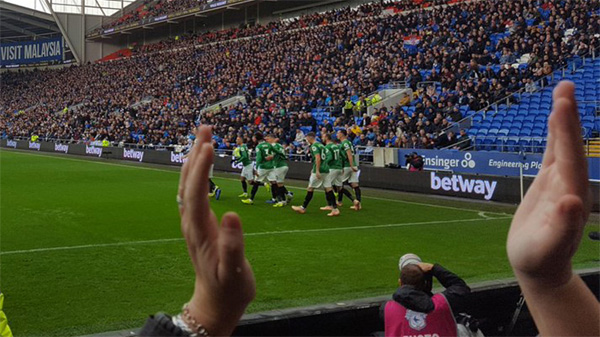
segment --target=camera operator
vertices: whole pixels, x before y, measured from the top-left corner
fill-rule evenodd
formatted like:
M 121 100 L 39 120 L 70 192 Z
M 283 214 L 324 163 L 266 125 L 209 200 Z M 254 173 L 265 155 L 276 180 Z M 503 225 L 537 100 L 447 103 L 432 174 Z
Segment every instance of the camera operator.
M 423 157 L 419 155 L 415 152 L 405 156 L 405 164 L 410 172 L 414 172 L 423 171 L 424 165 L 424 161 Z
M 384 308 L 385 336 L 415 336 L 420 335 L 457 336 L 458 332 L 453 312 L 460 312 L 463 300 L 470 293 L 470 289 L 461 278 L 437 264 L 422 263 L 419 257 L 413 254 L 407 254 L 400 261 L 401 272 L 399 282 L 399 287 L 393 296 L 393 300 L 386 303 Z M 445 289 L 441 294 L 432 294 L 430 277 L 435 277 Z

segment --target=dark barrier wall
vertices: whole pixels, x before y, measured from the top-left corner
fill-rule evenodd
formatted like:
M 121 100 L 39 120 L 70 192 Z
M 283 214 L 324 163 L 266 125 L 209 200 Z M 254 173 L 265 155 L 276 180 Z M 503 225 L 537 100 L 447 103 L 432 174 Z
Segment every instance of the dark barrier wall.
M 481 200 L 496 201 L 517 204 L 520 200 L 520 179 L 512 177 L 490 176 L 467 174 L 455 174 L 439 171 L 409 172 L 405 170 L 386 168 L 377 168 L 370 166 L 362 166 L 360 174 L 361 186 L 410 192 L 458 197 Z M 64 153 L 77 155 L 138 162 L 172 165 L 182 165 L 184 161 L 183 154 L 166 151 L 125 149 L 124 148 L 91 146 L 83 144 L 65 144 L 46 142 L 37 142 L 2 140 L 0 145 L 4 147 L 36 151 Z M 292 179 L 307 180 L 312 164 L 301 162 L 290 162 L 288 177 Z M 242 167 L 231 162 L 231 157 L 218 155 L 215 158 L 215 170 L 226 172 L 240 172 Z M 591 183 L 594 211 L 600 211 L 600 186 L 598 182 Z M 527 177 L 523 179 L 525 191 L 531 184 L 533 178 Z
M 372 332 L 384 330 L 383 322 L 380 318 L 380 306 L 389 299 L 374 299 L 370 301 L 360 301 L 342 306 L 331 305 L 317 306 L 301 309 L 269 312 L 251 315 L 246 315 L 234 333 L 235 336 L 369 336 Z M 467 313 L 479 321 L 481 329 L 485 336 L 499 336 L 506 335 L 506 328 L 512 319 L 520 297 L 520 290 L 515 281 L 496 285 L 475 287 L 466 302 Z M 526 306 L 525 306 L 509 336 L 536 336 L 537 332 Z M 599 296 L 600 272 L 583 273 L 582 278 L 598 299 Z

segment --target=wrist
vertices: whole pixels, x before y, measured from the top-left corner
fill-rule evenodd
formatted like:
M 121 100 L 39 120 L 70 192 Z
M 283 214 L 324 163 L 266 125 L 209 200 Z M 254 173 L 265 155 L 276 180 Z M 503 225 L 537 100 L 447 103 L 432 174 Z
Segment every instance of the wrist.
M 210 296 L 204 296 L 197 291 L 196 291 L 193 296 L 188 305 L 187 304 L 189 316 L 194 319 L 197 324 L 201 324 L 206 330 L 210 336 L 227 336 L 231 335 L 244 311 L 238 313 L 235 309 L 235 305 L 227 306 L 220 301 L 214 302 L 212 301 Z M 191 320 L 184 320 L 187 325 L 191 328 L 193 328 Z
M 569 267 L 563 272 L 553 272 L 552 274 L 544 273 L 543 274 L 529 273 L 513 269 L 515 275 L 523 291 L 528 290 L 535 293 L 550 292 L 550 293 L 567 285 L 572 282 L 575 277 L 569 264 Z

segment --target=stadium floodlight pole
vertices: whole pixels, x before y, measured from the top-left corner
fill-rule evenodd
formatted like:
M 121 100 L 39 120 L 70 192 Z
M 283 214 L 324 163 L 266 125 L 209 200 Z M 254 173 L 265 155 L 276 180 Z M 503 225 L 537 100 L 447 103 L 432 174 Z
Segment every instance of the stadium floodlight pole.
M 51 4 L 50 4 L 49 0 L 43 0 L 44 3 L 48 8 L 57 25 L 58 26 L 60 31 L 68 45 L 71 51 L 71 52 L 75 58 L 78 65 L 81 65 L 82 63 L 78 53 L 77 52 L 74 48 L 74 46 L 71 41 L 60 20 L 53 9 Z

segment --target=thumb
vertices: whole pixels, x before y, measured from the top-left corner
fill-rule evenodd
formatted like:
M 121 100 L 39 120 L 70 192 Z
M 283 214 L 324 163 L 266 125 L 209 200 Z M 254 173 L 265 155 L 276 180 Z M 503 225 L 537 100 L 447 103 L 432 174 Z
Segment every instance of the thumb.
M 554 247 L 559 251 L 565 254 L 564 258 L 569 258 L 573 256 L 578 248 L 585 224 L 585 209 L 583 200 L 577 196 L 570 193 L 559 198 L 557 202 L 552 216 L 551 225 L 551 229 L 560 239 L 560 247 Z
M 225 282 L 232 277 L 242 272 L 243 268 L 245 268 L 244 247 L 244 242 L 242 226 L 239 216 L 235 213 L 229 212 L 223 216 L 218 240 L 219 260 L 219 280 Z

